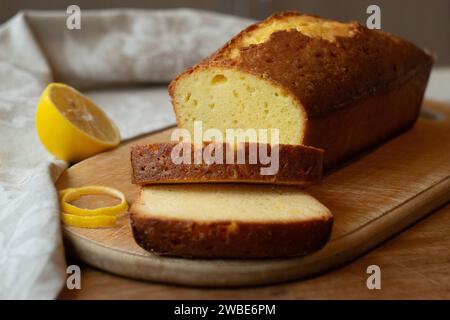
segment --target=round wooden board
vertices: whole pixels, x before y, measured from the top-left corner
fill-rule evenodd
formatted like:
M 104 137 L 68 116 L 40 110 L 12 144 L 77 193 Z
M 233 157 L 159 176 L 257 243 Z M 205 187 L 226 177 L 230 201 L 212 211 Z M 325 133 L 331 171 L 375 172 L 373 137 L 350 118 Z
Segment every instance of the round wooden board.
M 139 279 L 196 286 L 236 286 L 259 285 L 285 281 L 323 272 L 357 257 L 424 216 L 450 199 L 450 107 L 428 102 L 427 110 L 432 113 L 440 113 L 440 117 L 422 117 L 413 129 L 326 175 L 322 183 L 307 190 L 329 208 L 336 218 L 331 239 L 322 250 L 308 256 L 284 259 L 225 260 L 186 259 L 161 256 L 144 251 L 134 241 L 127 216 L 123 217 L 118 228 L 96 229 L 83 229 L 64 226 L 65 244 L 72 254 L 91 265 L 116 274 Z M 94 156 L 71 167 L 63 173 L 57 183 L 57 189 L 94 184 L 110 186 L 122 190 L 131 204 L 137 196 L 139 188 L 130 183 L 129 149 L 132 144 L 169 140 L 170 129 L 122 144 L 117 149 Z M 106 199 L 87 197 L 79 200 L 79 205 L 96 206 L 105 203 Z

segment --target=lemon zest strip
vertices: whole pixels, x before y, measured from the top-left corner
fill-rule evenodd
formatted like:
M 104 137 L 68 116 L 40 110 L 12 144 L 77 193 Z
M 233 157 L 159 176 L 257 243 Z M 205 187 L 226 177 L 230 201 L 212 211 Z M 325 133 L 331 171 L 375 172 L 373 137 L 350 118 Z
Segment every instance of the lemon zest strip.
M 128 210 L 128 205 L 124 194 L 120 191 L 113 188 L 102 186 L 87 186 L 76 188 L 69 188 L 60 191 L 60 196 L 61 208 L 64 213 L 62 214 L 68 214 L 80 216 L 116 216 L 125 212 Z M 77 199 L 84 195 L 98 195 L 101 194 L 105 194 L 119 199 L 120 203 L 116 205 L 91 209 L 77 207 L 69 202 Z
M 83 228 L 93 228 L 108 227 L 112 227 L 116 226 L 117 217 L 115 216 L 102 215 L 92 216 L 83 216 L 71 214 L 61 213 L 61 219 L 63 223 L 71 226 Z

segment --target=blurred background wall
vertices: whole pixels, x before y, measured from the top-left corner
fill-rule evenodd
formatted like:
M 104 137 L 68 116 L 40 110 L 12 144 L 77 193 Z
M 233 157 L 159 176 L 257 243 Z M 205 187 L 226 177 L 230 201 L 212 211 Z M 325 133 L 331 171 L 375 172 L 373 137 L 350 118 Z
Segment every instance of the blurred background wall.
M 329 18 L 346 21 L 351 20 L 357 20 L 364 24 L 367 18 L 366 9 L 370 4 L 378 4 L 381 9 L 381 25 L 383 30 L 394 33 L 412 41 L 421 47 L 426 48 L 437 55 L 436 65 L 450 65 L 450 0 L 359 0 L 107 0 L 0 0 L 0 24 L 5 21 L 21 10 L 30 9 L 49 10 L 65 10 L 68 5 L 75 4 L 79 5 L 81 9 L 126 8 L 138 8 L 155 9 L 189 7 L 248 17 L 255 19 L 262 19 L 274 12 L 285 10 L 296 10 Z

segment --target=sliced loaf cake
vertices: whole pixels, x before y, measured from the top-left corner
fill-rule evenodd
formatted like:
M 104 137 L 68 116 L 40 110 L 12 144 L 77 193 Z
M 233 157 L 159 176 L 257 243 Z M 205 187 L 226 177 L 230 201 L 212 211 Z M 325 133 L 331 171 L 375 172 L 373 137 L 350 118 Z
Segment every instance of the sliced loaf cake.
M 225 143 L 205 143 L 198 149 L 192 144 L 180 144 L 176 142 L 167 142 L 133 146 L 131 152 L 132 182 L 139 185 L 169 183 L 222 183 L 226 182 L 279 184 L 305 186 L 309 185 L 320 180 L 322 176 L 322 168 L 323 150 L 311 147 L 296 145 L 278 145 L 275 153 L 271 145 L 259 143 L 246 143 L 241 146 L 237 145 L 232 146 Z M 186 146 L 188 151 L 186 163 L 178 163 L 177 159 L 173 159 L 173 152 L 178 158 L 179 154 L 174 148 L 181 149 Z M 244 163 L 238 164 L 238 155 L 242 152 Z M 195 152 L 200 155 L 199 162 L 195 162 Z M 271 156 L 262 161 L 261 153 Z M 250 153 L 256 155 L 252 164 Z M 231 161 L 227 162 L 227 154 L 231 154 Z M 212 155 L 214 159 L 204 156 Z M 215 160 L 212 164 L 207 160 Z
M 204 129 L 217 128 L 224 131 L 228 128 L 279 129 L 280 144 L 303 144 L 325 149 L 324 166 L 329 167 L 364 149 L 374 145 L 412 126 L 417 118 L 433 60 L 429 55 L 414 45 L 397 37 L 379 30 L 370 30 L 356 22 L 342 23 L 304 15 L 294 12 L 284 12 L 273 16 L 244 30 L 208 58 L 181 74 L 170 84 L 169 91 L 179 127 L 193 131 L 194 121 L 202 121 Z
M 295 256 L 313 252 L 321 248 L 329 239 L 332 227 L 333 218 L 329 210 L 312 196 L 292 187 L 278 187 L 258 185 L 232 185 L 220 184 L 200 185 L 164 185 L 144 187 L 131 209 L 131 222 L 134 238 L 139 245 L 146 250 L 174 256 L 211 258 L 253 258 Z

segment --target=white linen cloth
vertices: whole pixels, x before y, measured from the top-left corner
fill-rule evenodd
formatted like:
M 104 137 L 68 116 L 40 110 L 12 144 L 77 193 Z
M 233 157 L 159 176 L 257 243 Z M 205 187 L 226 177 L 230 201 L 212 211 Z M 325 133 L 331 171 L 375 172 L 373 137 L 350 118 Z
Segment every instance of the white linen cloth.
M 120 10 L 82 11 L 81 30 L 68 30 L 65 23 L 66 17 L 65 12 L 42 12 L 34 11 L 22 12 L 0 27 L 0 299 L 51 299 L 57 296 L 66 279 L 64 254 L 61 235 L 58 203 L 54 183 L 67 164 L 50 156 L 41 145 L 35 132 L 34 117 L 37 102 L 40 94 L 48 82 L 55 81 L 65 82 L 87 92 L 117 124 L 124 139 L 129 138 L 174 124 L 174 118 L 167 95 L 165 86 L 155 87 L 148 84 L 166 82 L 184 69 L 216 49 L 250 22 L 245 19 L 198 11 L 181 9 L 161 11 Z M 450 69 L 442 69 L 433 74 L 427 94 L 432 97 L 450 102 Z
M 56 160 L 41 146 L 34 127 L 34 117 L 38 99 L 46 84 L 52 81 L 65 82 L 83 91 L 101 106 L 119 127 L 123 140 L 175 124 L 174 116 L 167 95 L 165 82 L 210 53 L 251 22 L 246 19 L 187 9 L 146 11 L 123 9 L 119 10 L 81 11 L 81 30 L 70 30 L 66 28 L 66 12 L 36 11 L 21 12 L 0 27 L 0 264 L 0 299 L 51 299 L 57 296 L 66 279 L 66 268 L 60 227 L 59 208 L 54 183 L 66 166 L 65 162 Z M 160 83 L 159 87 L 150 84 Z
M 433 99 L 437 101 L 445 102 L 450 104 L 450 67 L 439 67 L 432 70 L 427 89 L 425 93 L 426 98 Z

